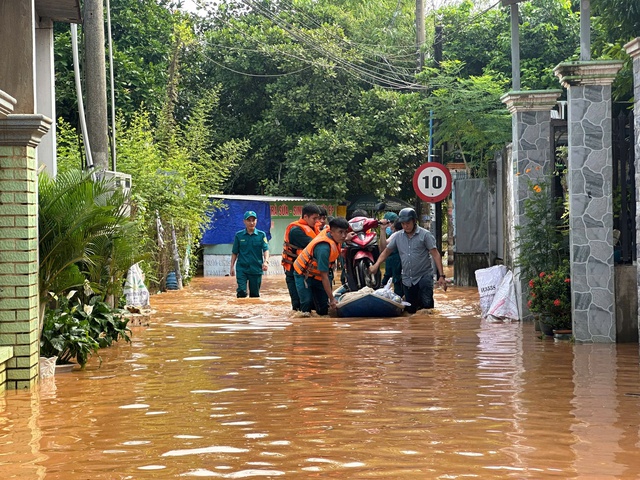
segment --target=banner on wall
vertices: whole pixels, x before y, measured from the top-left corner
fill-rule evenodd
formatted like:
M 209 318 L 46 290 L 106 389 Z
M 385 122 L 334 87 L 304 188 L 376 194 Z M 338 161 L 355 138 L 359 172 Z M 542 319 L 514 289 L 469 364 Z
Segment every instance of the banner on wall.
M 256 228 L 265 232 L 268 240 L 271 240 L 271 210 L 268 202 L 237 200 L 222 200 L 226 208 L 219 209 L 210 214 L 210 221 L 208 226 L 202 237 L 201 244 L 205 245 L 232 244 L 236 233 L 244 228 L 243 217 L 245 212 L 251 210 L 257 213 L 257 224 Z

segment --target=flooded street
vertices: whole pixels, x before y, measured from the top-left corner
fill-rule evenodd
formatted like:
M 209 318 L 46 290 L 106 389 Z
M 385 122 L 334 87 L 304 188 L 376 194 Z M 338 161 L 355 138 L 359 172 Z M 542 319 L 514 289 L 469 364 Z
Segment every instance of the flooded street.
M 155 313 L 150 327 L 134 329 L 133 341 L 101 352 L 102 364 L 93 357 L 85 370 L 59 375 L 30 392 L 7 391 L 0 399 L 0 479 L 86 480 L 200 478 L 382 479 L 529 478 L 639 478 L 640 472 L 640 394 L 638 345 L 580 345 L 538 338 L 531 323 L 494 324 L 479 320 L 476 289 L 453 287 L 436 293 L 436 310 L 429 314 L 387 319 L 292 318 L 284 278 L 265 277 L 261 299 L 236 299 L 234 278 L 196 278 L 186 290 L 151 297 Z

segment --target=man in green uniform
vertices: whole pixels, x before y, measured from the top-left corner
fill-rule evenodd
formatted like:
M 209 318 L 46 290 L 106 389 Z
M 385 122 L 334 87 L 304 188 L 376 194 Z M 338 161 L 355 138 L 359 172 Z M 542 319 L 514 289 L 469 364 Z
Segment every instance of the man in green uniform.
M 236 276 L 237 282 L 237 298 L 243 298 L 247 296 L 247 281 L 249 285 L 249 297 L 260 297 L 259 293 L 263 272 L 268 270 L 269 253 L 268 248 L 268 241 L 264 232 L 256 228 L 257 220 L 257 214 L 253 211 L 247 211 L 244 215 L 244 219 L 245 229 L 238 231 L 235 236 L 232 251 L 230 271 L 230 276 Z

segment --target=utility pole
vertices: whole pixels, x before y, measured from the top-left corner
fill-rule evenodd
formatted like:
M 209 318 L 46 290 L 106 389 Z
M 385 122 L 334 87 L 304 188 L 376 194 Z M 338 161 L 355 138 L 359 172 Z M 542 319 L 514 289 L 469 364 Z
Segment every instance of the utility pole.
M 502 6 L 510 6 L 511 34 L 511 46 L 512 68 L 512 91 L 518 91 L 521 89 L 520 70 L 519 30 L 519 11 L 518 4 L 526 0 L 502 0 Z
M 424 0 L 416 0 L 416 45 L 417 49 L 418 71 L 421 71 L 424 66 L 424 56 L 423 47 L 426 40 L 425 25 L 425 17 Z
M 107 96 L 106 87 L 105 45 L 103 0 L 85 0 L 84 5 L 85 66 L 86 78 L 87 116 L 87 127 L 90 147 L 95 168 L 99 170 L 108 169 L 109 164 L 108 147 Z
M 591 13 L 590 4 L 590 0 L 581 0 L 580 7 L 580 61 L 587 61 L 591 60 L 591 54 L 590 50 L 591 46 L 590 37 L 590 17 Z
M 442 229 L 443 220 L 442 211 L 442 202 L 437 202 L 435 205 L 435 232 L 436 246 L 441 255 L 443 254 L 442 243 L 442 238 L 443 234 Z M 442 60 L 442 41 L 443 29 L 441 25 L 435 26 L 434 53 L 434 61 L 436 68 L 439 68 Z M 433 159 L 428 160 L 440 163 L 444 162 L 440 155 L 433 153 Z M 439 124 L 435 121 L 434 129 Z

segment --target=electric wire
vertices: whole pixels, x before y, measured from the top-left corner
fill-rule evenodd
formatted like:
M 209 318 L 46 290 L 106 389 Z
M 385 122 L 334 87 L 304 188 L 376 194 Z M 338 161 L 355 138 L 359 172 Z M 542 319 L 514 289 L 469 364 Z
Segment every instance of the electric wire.
M 290 11 L 284 10 L 288 13 L 297 13 L 311 20 L 315 24 L 315 28 L 298 19 L 296 21 L 309 31 L 316 31 L 320 30 L 330 36 L 336 39 L 339 44 L 347 45 L 351 49 L 356 50 L 351 42 L 335 34 L 328 29 L 323 24 L 301 10 L 297 10 L 293 5 L 283 0 L 278 4 L 288 6 L 293 10 Z M 384 54 L 380 52 L 368 52 L 362 51 L 363 57 L 361 61 L 363 65 L 370 68 L 379 69 L 386 71 L 390 63 L 386 59 Z M 391 67 L 390 72 L 397 81 L 406 82 L 406 78 L 401 78 L 401 75 L 407 77 L 412 78 L 414 73 L 412 69 L 405 69 L 405 72 L 398 72 L 398 70 Z M 373 58 L 367 58 L 371 56 L 378 56 L 382 58 L 382 62 L 378 61 Z M 276 14 L 268 10 L 274 16 L 281 17 Z M 410 56 L 415 58 L 415 52 Z M 402 67 L 397 67 L 401 69 Z
M 394 89 L 422 90 L 426 87 L 406 79 L 413 78 L 413 70 L 391 64 L 387 53 L 374 50 L 358 49 L 357 45 L 381 47 L 374 44 L 360 44 L 336 35 L 328 29 L 318 20 L 286 0 L 281 0 L 279 4 L 288 7 L 291 11 L 283 10 L 288 13 L 301 15 L 317 26 L 325 33 L 338 40 L 338 44 L 346 45 L 354 50 L 353 52 L 346 51 L 338 45 L 331 45 L 340 48 L 340 53 L 354 53 L 367 54 L 380 57 L 382 62 L 369 58 L 357 63 L 346 59 L 340 54 L 335 53 L 299 28 L 288 22 L 275 12 L 265 8 L 251 0 L 240 0 L 250 9 L 278 26 L 296 41 L 309 47 L 347 73 L 369 84 L 383 86 Z M 273 58 L 274 45 L 266 44 L 251 36 L 236 26 L 229 20 L 222 18 L 225 23 L 231 26 L 253 42 L 266 48 L 266 51 L 253 50 Z M 296 71 L 279 74 L 257 74 L 235 70 L 207 57 L 216 65 L 238 74 L 259 77 L 274 77 L 291 75 L 305 70 L 309 67 Z M 294 58 L 310 65 L 326 67 L 326 66 L 275 48 L 276 53 Z M 466 24 L 470 24 L 499 4 L 499 0 L 497 2 L 470 18 Z M 297 23 L 311 31 L 318 31 L 303 20 L 297 19 Z M 395 58 L 412 57 L 416 55 L 415 51 L 411 54 L 395 56 Z M 252 51 L 248 49 L 216 45 L 223 48 Z M 415 49 L 415 45 L 410 46 Z
M 205 55 L 207 59 L 216 65 L 231 72 L 245 76 L 254 77 L 265 78 L 282 77 L 297 74 L 307 70 L 311 68 L 311 66 L 307 66 L 295 71 L 278 74 L 255 74 L 236 70 L 218 62 L 209 57 Z
M 318 48 L 314 48 L 315 43 L 314 41 L 306 41 L 295 35 L 295 33 L 288 30 L 282 23 L 279 19 L 275 19 L 271 16 L 266 16 L 262 13 L 258 12 L 257 13 L 271 21 L 280 27 L 298 42 L 301 44 L 306 44 L 313 47 L 317 52 Z M 241 34 L 247 38 L 251 39 L 257 43 L 266 47 L 269 49 L 273 49 L 273 45 L 265 44 L 261 42 L 253 37 L 248 36 L 245 32 L 234 25 L 233 22 L 226 22 L 234 28 L 238 30 Z M 309 62 L 309 60 L 294 56 L 285 52 L 280 52 L 291 56 L 305 62 L 310 63 L 317 65 L 317 62 Z M 377 84 L 374 82 L 366 82 L 375 85 Z M 332 60 L 335 62 L 335 56 Z M 322 66 L 326 68 L 326 65 L 320 65 Z M 400 86 L 400 88 L 405 88 L 404 86 Z M 362 80 L 361 76 L 357 77 Z M 327 54 L 322 56 L 327 57 Z
M 380 73 L 372 71 L 364 67 L 355 64 L 337 55 L 316 42 L 306 34 L 288 24 L 272 12 L 263 8 L 253 0 L 242 0 L 242 2 L 251 7 L 257 12 L 270 20 L 288 33 L 296 40 L 310 47 L 323 56 L 333 61 L 340 68 L 347 73 L 373 85 L 385 86 L 394 89 L 424 89 L 422 85 L 407 82 L 400 79 L 388 77 Z

